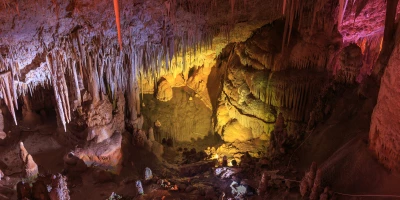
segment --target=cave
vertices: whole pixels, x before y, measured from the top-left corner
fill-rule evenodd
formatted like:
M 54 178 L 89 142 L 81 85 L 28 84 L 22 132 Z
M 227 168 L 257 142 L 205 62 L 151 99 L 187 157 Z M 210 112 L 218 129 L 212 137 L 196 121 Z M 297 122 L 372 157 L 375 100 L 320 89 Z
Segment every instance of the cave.
M 129 200 L 133 199 L 164 200 L 242 200 L 287 199 L 291 200 L 400 199 L 400 131 L 400 71 L 396 68 L 400 62 L 400 34 L 398 0 L 125 0 L 1 0 L 0 5 L 0 200 Z

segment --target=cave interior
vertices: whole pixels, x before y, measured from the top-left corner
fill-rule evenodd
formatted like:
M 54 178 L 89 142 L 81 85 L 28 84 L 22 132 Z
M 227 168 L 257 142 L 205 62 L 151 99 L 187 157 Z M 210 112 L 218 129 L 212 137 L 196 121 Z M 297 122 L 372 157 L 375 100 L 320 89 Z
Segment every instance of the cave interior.
M 0 200 L 129 200 L 133 199 L 186 200 L 304 199 L 317 200 L 366 199 L 400 199 L 400 70 L 396 69 L 400 64 L 400 34 L 398 0 L 112 0 L 1 0 L 0 5 Z

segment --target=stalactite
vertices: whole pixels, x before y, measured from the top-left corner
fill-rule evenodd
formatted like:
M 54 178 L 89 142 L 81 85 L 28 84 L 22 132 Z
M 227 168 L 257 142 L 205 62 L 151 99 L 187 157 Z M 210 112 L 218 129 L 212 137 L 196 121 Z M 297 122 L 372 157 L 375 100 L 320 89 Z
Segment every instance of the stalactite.
M 338 28 L 340 31 L 340 27 L 341 27 L 344 16 L 348 2 L 348 0 L 339 0 L 339 7 L 338 22 Z
M 51 73 L 51 79 L 54 91 L 55 98 L 57 106 L 60 119 L 64 127 L 64 131 L 66 131 L 66 124 L 67 122 L 68 124 L 71 119 L 68 90 L 66 83 L 65 76 L 65 72 L 62 66 L 61 60 L 59 55 L 56 51 L 52 51 L 54 52 L 50 53 L 46 56 L 46 60 L 48 68 Z
M 82 101 L 81 96 L 79 81 L 79 80 L 76 69 L 76 61 L 73 61 L 73 63 L 71 67 L 71 69 L 73 73 L 75 88 L 75 93 L 77 100 L 77 106 L 81 106 Z
M 0 89 L 4 100 L 9 110 L 13 117 L 14 121 L 14 122 L 17 126 L 17 121 L 15 113 L 15 109 L 18 109 L 17 98 L 16 92 L 16 88 L 14 87 L 14 83 L 12 73 L 9 71 L 5 72 L 0 73 Z

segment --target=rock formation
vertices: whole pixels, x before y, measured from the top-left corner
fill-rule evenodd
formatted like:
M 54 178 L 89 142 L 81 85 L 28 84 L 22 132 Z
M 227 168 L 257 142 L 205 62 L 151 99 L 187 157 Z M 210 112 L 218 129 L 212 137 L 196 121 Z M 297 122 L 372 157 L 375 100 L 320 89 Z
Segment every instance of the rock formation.
M 32 157 L 29 153 L 28 156 L 26 158 L 25 167 L 24 165 L 25 171 L 25 177 L 31 179 L 35 178 L 38 174 L 39 173 L 37 164 L 34 162 Z
M 316 177 L 317 169 L 317 164 L 314 162 L 313 162 L 310 168 L 310 169 L 305 175 L 301 181 L 300 186 L 300 192 L 303 198 L 307 197 L 309 196 L 314 185 L 314 181 Z
M 26 162 L 28 154 L 27 150 L 26 150 L 24 145 L 23 142 L 20 142 L 19 145 L 20 150 L 20 154 L 19 154 L 21 159 L 23 162 L 24 163 Z
M 153 178 L 153 174 L 150 168 L 146 167 L 144 173 L 144 179 L 147 181 L 152 179 Z
M 49 193 L 50 200 L 70 200 L 69 190 L 67 186 L 67 184 L 66 177 L 62 176 L 61 174 L 57 174 L 52 176 L 51 187 L 52 187 Z
M 321 169 L 318 169 L 316 173 L 316 177 L 315 177 L 312 189 L 311 188 L 310 200 L 318 200 L 321 193 L 321 183 L 322 179 L 321 174 Z
M 400 147 L 396 142 L 400 138 L 397 130 L 399 126 L 396 120 L 400 111 L 400 107 L 397 100 L 400 96 L 400 92 L 396 87 L 399 83 L 400 72 L 396 69 L 400 61 L 399 56 L 400 49 L 398 45 L 400 41 L 400 36 L 397 30 L 395 43 L 395 47 L 393 51 L 393 55 L 389 59 L 387 67 L 383 75 L 379 92 L 377 103 L 372 114 L 369 138 L 370 142 L 370 147 L 374 152 L 380 162 L 392 171 L 400 171 L 400 156 L 399 158 Z
M 173 98 L 173 93 L 172 88 L 168 81 L 164 79 L 159 83 L 157 87 L 157 91 L 156 98 L 161 101 L 168 101 Z
M 257 191 L 257 193 L 259 196 L 263 196 L 267 194 L 266 191 L 267 193 L 268 185 L 268 174 L 265 172 L 263 172 L 259 184 Z
M 22 161 L 23 165 L 22 167 L 24 174 L 25 177 L 29 179 L 33 179 L 37 177 L 38 173 L 39 173 L 37 164 L 34 161 L 32 157 L 27 151 L 24 146 L 23 142 L 21 142 L 19 143 L 20 153 L 20 157 Z
M 3 114 L 1 108 L 0 110 L 0 139 L 2 140 L 6 138 L 7 136 L 7 135 L 4 131 L 4 119 Z
M 356 82 L 363 64 L 362 52 L 360 47 L 353 43 L 343 49 L 340 54 L 340 69 L 337 76 L 336 76 L 339 81 L 346 83 L 354 83 Z

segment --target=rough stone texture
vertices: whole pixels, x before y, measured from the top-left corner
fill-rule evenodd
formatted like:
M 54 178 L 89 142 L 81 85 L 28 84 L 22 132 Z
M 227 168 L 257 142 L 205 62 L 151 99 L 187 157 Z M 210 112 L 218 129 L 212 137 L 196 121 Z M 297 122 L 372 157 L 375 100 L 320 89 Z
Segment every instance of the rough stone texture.
M 20 153 L 20 157 L 23 163 L 25 163 L 27 159 L 28 154 L 27 150 L 26 150 L 24 145 L 23 142 L 21 142 L 19 143 Z
M 115 130 L 121 132 L 125 131 L 125 109 L 126 101 L 123 92 L 119 91 L 116 98 L 117 98 L 116 103 L 117 104 L 113 120 Z
M 39 173 L 37 164 L 34 161 L 31 155 L 29 154 L 28 154 L 25 164 L 25 177 L 31 179 L 36 178 L 38 174 Z
M 6 138 L 7 136 L 7 135 L 4 131 L 4 120 L 2 111 L 0 108 L 0 139 L 2 140 Z
M 112 105 L 108 100 L 106 96 L 105 99 L 95 104 L 91 104 L 89 109 L 87 113 L 87 123 L 88 127 L 103 126 L 111 123 L 113 118 L 112 111 L 113 110 Z
M 163 102 L 156 99 L 151 95 L 144 95 L 144 102 L 146 106 L 142 108 L 142 113 L 145 118 L 144 130 L 155 125 L 157 126 L 153 128 L 155 140 L 161 143 L 162 139 L 166 140 L 170 138 L 175 141 L 182 142 L 189 142 L 193 140 L 200 140 L 209 135 L 211 128 L 211 121 L 212 111 L 198 98 L 194 96 L 194 92 L 190 88 L 184 87 L 179 88 L 173 88 L 174 94 L 173 98 L 167 102 Z M 190 100 L 191 96 L 193 100 Z
M 398 69 L 400 62 L 400 34 L 398 28 L 396 36 L 395 46 L 386 69 L 382 78 L 377 103 L 374 109 L 371 119 L 370 133 L 369 137 L 370 141 L 370 147 L 378 158 L 381 163 L 391 170 L 396 171 L 400 171 L 400 146 L 398 142 L 400 139 L 400 135 L 398 131 L 400 127 L 399 117 L 400 107 L 398 100 L 400 97 L 400 90 L 398 86 L 400 85 L 400 72 Z
M 58 175 L 53 175 L 51 183 L 51 187 L 52 187 L 51 191 L 49 193 L 50 200 L 70 200 L 69 191 L 67 184 L 66 177 L 61 175 L 62 174 L 56 174 Z
M 64 161 L 64 168 L 68 173 L 79 172 L 77 173 L 85 171 L 87 168 L 87 167 L 84 161 L 75 156 L 74 153 L 71 152 L 66 155 L 65 155 L 63 159 Z
M 222 179 L 229 179 L 233 177 L 231 176 L 234 176 L 243 171 L 243 169 L 241 168 L 234 168 L 226 167 L 222 167 L 220 168 L 216 168 L 212 171 L 214 171 L 214 175 Z
M 179 167 L 179 171 L 182 176 L 193 176 L 197 174 L 205 172 L 209 170 L 211 170 L 212 167 L 214 167 L 215 163 L 214 161 L 203 161 L 199 162 L 191 164 L 183 165 Z
M 167 101 L 171 100 L 173 96 L 173 92 L 172 88 L 170 84 L 167 80 L 163 80 L 158 84 L 157 89 L 157 91 L 156 98 L 161 101 Z
M 44 181 L 42 180 L 38 180 L 34 182 L 32 188 L 32 193 L 33 199 L 47 200 L 51 200 L 48 193 L 48 189 Z M 40 179 L 42 179 L 41 176 Z
M 18 182 L 17 185 L 17 193 L 18 199 L 31 199 L 32 195 L 32 189 L 29 183 L 22 182 Z
M 341 67 L 337 75 L 337 80 L 338 78 L 341 82 L 348 83 L 355 83 L 357 78 L 360 73 L 360 69 L 362 68 L 363 63 L 362 52 L 360 47 L 353 43 L 343 49 L 340 54 L 340 67 Z
M 314 185 L 314 181 L 316 177 L 317 169 L 317 165 L 314 161 L 311 166 L 309 171 L 307 171 L 305 175 L 301 181 L 300 184 L 300 193 L 302 196 L 304 198 L 309 196 Z
M 301 128 L 297 125 L 308 120 L 313 100 L 320 90 L 328 71 L 326 63 L 328 51 L 325 46 L 330 44 L 328 37 L 320 37 L 313 40 L 309 38 L 303 38 L 294 33 L 290 44 L 285 49 L 281 48 L 283 25 L 283 21 L 276 21 L 271 24 L 266 25 L 254 33 L 247 41 L 226 47 L 219 57 L 217 62 L 224 76 L 221 93 L 217 101 L 217 119 L 215 131 L 219 133 L 226 142 L 237 136 L 230 125 L 236 121 L 243 127 L 250 129 L 250 133 L 236 125 L 238 132 L 244 132 L 243 137 L 238 139 L 247 140 L 257 138 L 268 140 L 273 129 L 278 112 L 282 113 L 289 123 L 287 125 L 287 131 L 289 135 L 297 135 Z
M 133 145 L 140 147 L 145 147 L 145 144 L 147 141 L 146 133 L 142 130 L 138 130 L 133 133 L 132 140 Z
M 121 148 L 122 136 L 120 132 L 115 132 L 111 137 L 99 143 L 94 141 L 90 141 L 86 144 L 84 148 L 78 148 L 73 152 L 77 157 L 85 162 L 87 166 L 93 166 L 108 170 L 118 174 L 120 172 L 121 166 L 120 166 L 122 159 L 122 152 Z

